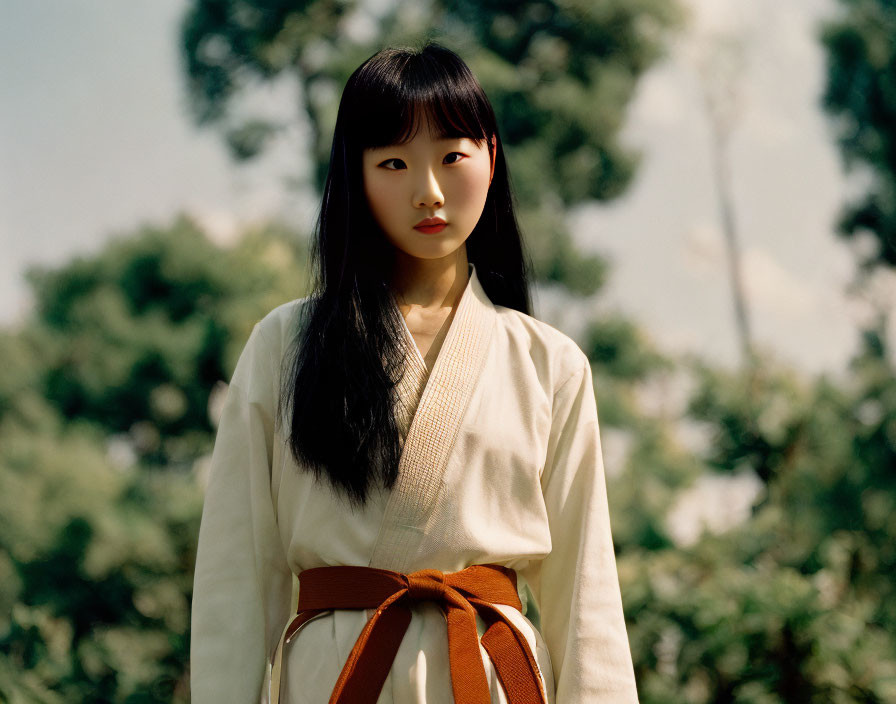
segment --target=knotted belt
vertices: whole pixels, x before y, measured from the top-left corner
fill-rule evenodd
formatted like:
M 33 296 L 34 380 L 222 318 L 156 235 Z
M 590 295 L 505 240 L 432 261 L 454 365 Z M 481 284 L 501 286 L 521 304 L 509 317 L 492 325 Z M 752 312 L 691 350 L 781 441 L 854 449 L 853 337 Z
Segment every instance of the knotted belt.
M 328 704 L 376 704 L 412 615 L 408 604 L 419 601 L 433 601 L 439 604 L 447 623 L 452 688 L 456 704 L 490 704 L 491 698 L 476 625 L 477 612 L 487 625 L 480 642 L 490 657 L 510 704 L 546 704 L 538 666 L 524 636 L 494 604 L 510 605 L 521 611 L 514 570 L 496 564 L 474 565 L 454 573 L 426 569 L 407 574 L 364 566 L 332 566 L 307 569 L 301 572 L 297 612 L 284 631 L 274 656 L 271 680 L 271 704 L 279 704 L 282 650 L 305 622 L 336 609 L 376 609 L 359 636 L 342 670 Z

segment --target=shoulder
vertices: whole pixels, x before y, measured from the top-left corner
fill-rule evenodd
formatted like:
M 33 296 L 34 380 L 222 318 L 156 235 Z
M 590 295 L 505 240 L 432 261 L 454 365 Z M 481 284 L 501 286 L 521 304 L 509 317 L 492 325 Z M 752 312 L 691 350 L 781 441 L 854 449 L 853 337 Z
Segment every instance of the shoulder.
M 292 300 L 276 306 L 255 323 L 243 347 L 235 368 L 231 381 L 244 388 L 255 388 L 272 386 L 290 342 L 294 339 L 293 331 L 309 300 L 308 296 Z
M 269 348 L 273 357 L 280 357 L 287 346 L 293 339 L 297 324 L 307 309 L 311 298 L 307 296 L 285 302 L 275 307 L 266 314 L 257 322 L 253 331 L 253 335 L 259 338 L 257 343 Z
M 499 305 L 495 305 L 499 326 L 506 336 L 509 344 L 524 351 L 531 362 L 549 382 L 548 386 L 555 391 L 571 378 L 581 374 L 591 366 L 588 357 L 575 340 L 562 331 L 548 323 L 522 312 Z

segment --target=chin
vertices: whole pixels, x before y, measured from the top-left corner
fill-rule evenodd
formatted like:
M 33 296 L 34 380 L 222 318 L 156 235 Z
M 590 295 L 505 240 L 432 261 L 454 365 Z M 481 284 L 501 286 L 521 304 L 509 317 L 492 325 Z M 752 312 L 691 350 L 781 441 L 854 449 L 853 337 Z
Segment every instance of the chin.
M 464 245 L 464 241 L 459 242 L 453 241 L 432 242 L 423 244 L 419 242 L 413 243 L 413 246 L 402 245 L 393 243 L 395 247 L 406 255 L 413 258 L 430 260 L 443 258 L 451 255 L 458 251 L 458 249 Z

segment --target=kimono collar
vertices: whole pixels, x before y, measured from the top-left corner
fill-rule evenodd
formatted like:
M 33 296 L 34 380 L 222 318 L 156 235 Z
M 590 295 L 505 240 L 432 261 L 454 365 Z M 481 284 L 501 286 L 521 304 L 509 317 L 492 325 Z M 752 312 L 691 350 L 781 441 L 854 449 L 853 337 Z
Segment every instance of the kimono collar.
M 397 480 L 391 491 L 370 566 L 405 572 L 412 568 L 415 548 L 421 538 L 463 417 L 476 388 L 487 357 L 497 318 L 496 308 L 482 288 L 474 265 L 470 263 L 468 283 L 459 301 L 449 328 L 432 369 L 429 374 L 407 327 L 403 331 L 408 354 L 405 374 L 399 385 L 398 421 L 400 429 L 406 429 Z
M 480 283 L 474 263 L 468 263 L 468 281 L 459 301 L 447 334 L 432 369 L 428 368 L 402 316 L 402 340 L 405 351 L 405 373 L 398 385 L 398 403 L 396 415 L 402 440 L 407 435 L 411 421 L 420 401 L 429 377 L 437 371 L 439 365 L 456 368 L 464 353 L 464 346 L 486 333 L 495 309 Z M 443 362 L 443 357 L 449 360 Z
M 448 334 L 443 342 L 443 347 L 447 345 L 448 339 L 455 327 L 464 329 L 464 335 L 481 333 L 481 327 L 494 312 L 494 306 L 485 292 L 479 280 L 474 263 L 468 263 L 468 281 L 455 310 Z M 403 340 L 409 357 L 408 362 L 416 371 L 428 374 L 424 360 L 405 322 L 403 326 Z M 395 307 L 399 307 L 396 300 Z

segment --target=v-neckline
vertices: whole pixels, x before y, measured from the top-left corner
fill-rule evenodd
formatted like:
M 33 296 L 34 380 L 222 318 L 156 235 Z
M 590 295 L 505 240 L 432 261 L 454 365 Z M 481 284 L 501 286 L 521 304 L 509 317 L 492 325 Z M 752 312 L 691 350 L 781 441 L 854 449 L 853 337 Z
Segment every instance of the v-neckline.
M 406 336 L 411 343 L 411 346 L 416 355 L 416 359 L 425 370 L 429 371 L 426 366 L 425 359 L 416 343 L 403 315 L 401 317 Z M 440 347 L 439 353 L 441 353 L 441 349 Z M 444 339 L 443 341 L 443 347 L 444 345 Z M 434 367 L 435 362 L 433 364 Z
M 368 566 L 407 572 L 417 558 L 415 548 L 425 533 L 426 519 L 433 507 L 455 440 L 458 436 L 464 415 L 485 367 L 496 319 L 496 310 L 480 283 L 474 265 L 470 264 L 468 282 L 454 310 L 454 314 L 430 373 L 425 376 L 426 368 L 422 355 L 405 323 L 401 329 L 405 344 L 415 348 L 415 352 L 408 350 L 406 371 L 398 385 L 402 407 L 400 424 L 407 427 L 402 446 L 396 482 L 389 493 L 375 547 Z M 393 295 L 393 303 L 399 307 Z
M 406 342 L 412 350 L 412 354 L 419 370 L 427 380 L 436 367 L 451 336 L 461 308 L 471 289 L 475 268 L 474 264 L 468 263 L 468 279 L 463 292 L 449 315 L 451 319 L 447 330 L 431 367 L 427 366 L 425 359 L 416 342 L 398 305 L 397 299 L 393 296 L 393 301 L 400 314 Z

